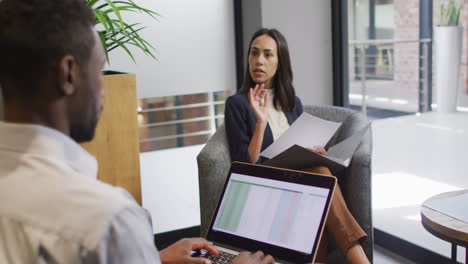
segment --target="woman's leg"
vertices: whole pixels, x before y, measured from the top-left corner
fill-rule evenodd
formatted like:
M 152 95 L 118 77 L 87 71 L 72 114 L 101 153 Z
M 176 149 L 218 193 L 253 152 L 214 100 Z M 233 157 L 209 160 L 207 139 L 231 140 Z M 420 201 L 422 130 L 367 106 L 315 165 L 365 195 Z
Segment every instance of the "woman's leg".
M 369 263 L 367 258 L 360 244 L 367 236 L 350 212 L 344 200 L 340 187 L 337 185 L 332 199 L 326 223 L 327 231 L 331 233 L 342 253 L 345 257 L 348 263 Z M 305 171 L 329 176 L 333 176 L 328 168 L 322 166 L 320 167 L 316 167 L 304 170 Z M 322 247 L 320 244 L 318 248 Z
M 322 234 L 318 247 L 315 260 L 314 259 L 314 263 L 326 263 L 327 259 L 327 247 L 328 245 L 327 232 L 325 229 L 324 232 Z

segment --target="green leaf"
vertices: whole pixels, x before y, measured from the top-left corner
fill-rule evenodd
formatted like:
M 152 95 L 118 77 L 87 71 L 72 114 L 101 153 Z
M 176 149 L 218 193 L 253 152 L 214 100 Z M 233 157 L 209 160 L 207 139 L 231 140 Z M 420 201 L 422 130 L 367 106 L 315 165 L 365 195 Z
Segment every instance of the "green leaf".
M 106 31 L 110 31 L 110 29 L 108 23 L 107 17 L 105 15 L 104 16 L 100 10 L 94 10 L 94 14 L 96 18 L 97 23 L 98 23 L 102 24 L 105 30 Z
M 87 4 L 89 7 L 93 7 L 95 3 L 96 4 L 99 0 L 87 0 Z
M 146 28 L 137 23 L 129 24 L 125 22 L 123 15 L 124 12 L 139 12 L 150 16 L 156 20 L 159 15 L 158 13 L 137 5 L 133 0 L 87 0 L 87 4 L 93 8 L 94 13 L 96 20 L 96 25 L 102 25 L 103 30 L 99 31 L 99 35 L 103 46 L 105 48 L 107 60 L 109 64 L 109 52 L 117 48 L 121 48 L 125 50 L 128 55 L 135 61 L 134 56 L 127 46 L 135 46 L 145 54 L 157 60 L 157 59 L 154 53 L 157 53 L 156 49 L 147 41 L 140 36 L 140 31 Z
M 123 44 L 129 43 L 132 40 L 124 36 L 122 37 L 121 37 L 117 40 Z M 108 48 L 110 49 L 108 50 L 111 50 L 115 48 L 119 47 L 119 45 L 115 43 L 112 43 L 112 46 Z
M 445 6 L 442 2 L 440 5 L 440 25 L 443 26 L 450 26 L 448 25 L 458 26 L 459 22 L 460 14 L 462 5 L 458 6 L 457 5 L 455 0 L 450 0 Z
M 132 60 L 136 63 L 135 59 L 132 54 L 130 50 L 127 48 L 125 44 L 121 42 L 114 38 L 111 38 L 111 40 L 117 44 L 126 51 L 128 55 L 132 58 Z
M 121 24 L 125 23 L 124 22 L 120 13 L 119 9 L 114 4 L 111 0 L 103 0 L 107 2 L 112 9 L 113 10 L 113 14 L 115 14 L 117 16 L 118 20 L 120 23 Z M 122 25 L 115 24 L 118 25 L 119 27 Z
M 461 7 L 460 7 L 457 12 L 455 21 L 455 25 L 458 25 L 459 24 L 459 20 L 461 9 Z
M 99 32 L 98 33 L 98 34 L 100 38 L 101 44 L 102 42 L 103 49 L 105 53 L 107 63 L 110 64 L 108 53 L 108 46 L 106 42 L 105 33 L 101 31 Z
M 125 36 L 121 36 L 118 40 L 119 41 L 122 43 L 126 43 L 132 41 L 132 39 L 127 37 L 127 36 L 123 35 Z M 113 49 L 119 45 L 110 43 L 109 51 Z M 145 28 L 143 28 L 143 27 L 138 29 L 135 31 L 139 31 Z M 110 36 L 113 38 L 116 36 Z
M 139 12 L 131 7 L 127 6 L 120 6 L 116 8 L 120 9 L 118 10 L 121 11 L 135 12 Z M 104 12 L 108 14 L 108 13 L 112 13 L 115 11 L 112 9 L 108 9 L 103 11 Z
M 137 8 L 141 11 L 151 16 L 156 19 L 156 16 L 161 16 L 158 13 L 148 9 L 138 6 L 134 1 L 130 0 L 128 0 L 127 3 L 131 5 L 136 7 Z M 117 2 L 122 2 L 120 1 L 114 1 Z
M 144 41 L 141 40 L 143 40 L 138 33 L 139 29 L 138 31 L 134 29 L 132 25 L 126 25 L 129 31 L 131 31 L 131 35 L 135 37 L 135 41 L 136 41 L 141 44 L 144 48 L 144 50 L 148 51 L 148 48 Z M 144 27 L 143 27 L 139 30 L 144 29 Z

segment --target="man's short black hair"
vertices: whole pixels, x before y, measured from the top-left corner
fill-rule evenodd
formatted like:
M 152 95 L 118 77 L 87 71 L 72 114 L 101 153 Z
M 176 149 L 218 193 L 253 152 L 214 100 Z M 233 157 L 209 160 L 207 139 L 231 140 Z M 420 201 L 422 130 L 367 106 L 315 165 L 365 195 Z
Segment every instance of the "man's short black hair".
M 91 28 L 94 24 L 95 20 L 93 12 L 86 4 L 86 0 L 0 0 L 0 84 L 5 81 L 11 81 L 19 83 L 23 86 L 29 86 L 35 82 L 64 56 L 69 55 L 74 56 L 78 64 L 83 65 L 89 60 L 94 44 L 94 38 Z M 12 91 L 4 91 L 5 100 Z

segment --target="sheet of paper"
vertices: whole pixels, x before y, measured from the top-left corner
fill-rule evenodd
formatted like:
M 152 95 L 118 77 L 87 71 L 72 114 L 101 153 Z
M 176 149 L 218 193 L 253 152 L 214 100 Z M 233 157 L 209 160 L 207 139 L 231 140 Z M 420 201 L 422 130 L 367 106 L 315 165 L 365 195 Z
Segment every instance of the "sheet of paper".
M 468 193 L 466 193 L 461 195 L 433 200 L 424 203 L 424 207 L 425 206 L 439 212 L 457 219 L 468 223 L 468 212 L 467 208 L 468 202 Z
M 271 159 L 295 144 L 307 148 L 318 146 L 325 146 L 330 139 L 342 123 L 325 120 L 314 116 L 304 112 L 289 128 L 289 129 L 260 154 L 260 155 Z
M 350 161 L 361 141 L 364 135 L 367 131 L 370 125 L 370 123 L 363 128 L 346 139 L 335 145 L 331 147 L 327 150 L 328 154 L 327 155 L 336 159 L 341 160 L 341 163 L 348 167 Z

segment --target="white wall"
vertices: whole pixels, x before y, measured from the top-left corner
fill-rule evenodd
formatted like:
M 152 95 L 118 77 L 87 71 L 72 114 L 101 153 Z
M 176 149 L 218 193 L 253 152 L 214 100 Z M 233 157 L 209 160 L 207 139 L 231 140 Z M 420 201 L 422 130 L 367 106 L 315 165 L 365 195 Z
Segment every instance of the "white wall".
M 148 27 L 140 34 L 157 48 L 159 62 L 135 50 L 136 64 L 121 50 L 112 51 L 110 56 L 111 64 L 109 68 L 120 71 L 136 73 L 137 77 L 137 92 L 139 98 L 144 98 L 204 92 L 217 90 L 236 89 L 235 60 L 234 14 L 232 1 L 208 0 L 187 1 L 179 0 L 161 1 L 163 0 L 145 1 L 135 1 L 145 7 L 161 14 L 158 22 L 147 15 L 137 14 L 125 14 L 134 22 L 139 22 Z
M 294 78 L 294 84 L 298 95 L 304 104 L 333 105 L 333 86 L 332 53 L 331 1 L 294 0 L 296 1 L 272 0 L 262 0 L 262 26 L 270 28 L 276 28 L 285 35 L 290 49 Z
M 153 219 L 153 229 L 154 233 L 160 233 L 188 227 L 200 225 L 200 216 L 198 174 L 198 169 L 194 158 L 201 150 L 203 145 L 142 153 L 140 156 L 141 168 L 141 181 L 142 187 L 143 207 L 147 209 L 151 212 Z

